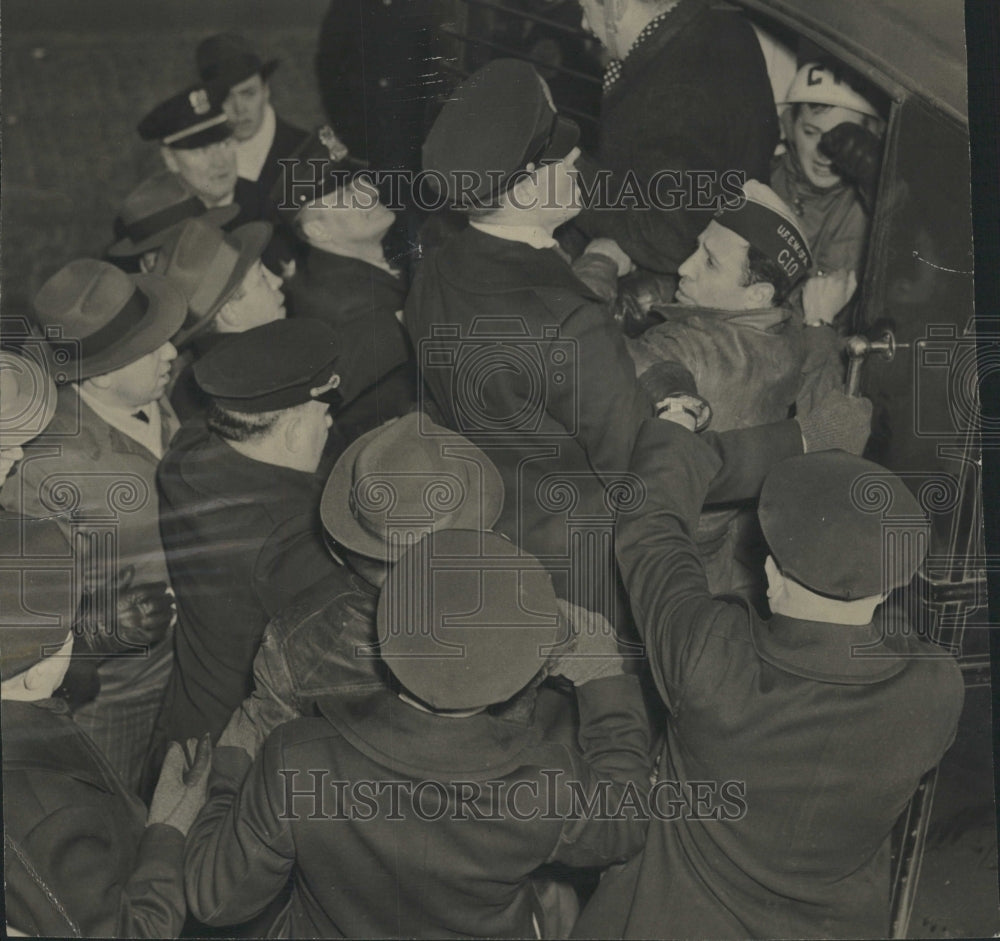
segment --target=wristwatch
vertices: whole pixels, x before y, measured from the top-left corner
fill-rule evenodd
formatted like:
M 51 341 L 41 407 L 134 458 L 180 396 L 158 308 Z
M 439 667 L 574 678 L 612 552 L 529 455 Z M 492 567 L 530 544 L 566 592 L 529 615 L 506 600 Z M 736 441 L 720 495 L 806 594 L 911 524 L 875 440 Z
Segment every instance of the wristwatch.
M 665 413 L 674 412 L 683 412 L 690 416 L 695 422 L 694 432 L 700 432 L 707 428 L 711 422 L 712 414 L 712 409 L 709 403 L 699 395 L 683 392 L 678 392 L 667 396 L 656 403 L 655 412 L 657 418 L 662 417 Z

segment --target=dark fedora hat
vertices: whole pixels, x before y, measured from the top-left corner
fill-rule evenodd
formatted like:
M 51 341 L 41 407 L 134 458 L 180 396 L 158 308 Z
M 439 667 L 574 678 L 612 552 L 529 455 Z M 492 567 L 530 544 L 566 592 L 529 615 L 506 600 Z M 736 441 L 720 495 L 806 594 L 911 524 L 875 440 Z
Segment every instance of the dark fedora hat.
M 258 73 L 266 81 L 279 64 L 277 59 L 263 61 L 242 35 L 231 33 L 211 35 L 199 43 L 195 53 L 196 65 L 200 78 L 205 82 L 216 82 L 228 89 Z
M 53 347 L 63 351 L 78 368 L 78 376 L 82 379 L 111 372 L 127 365 L 158 349 L 174 335 L 183 322 L 187 308 L 183 293 L 166 279 L 156 274 L 126 274 L 112 264 L 92 259 L 79 259 L 69 263 L 47 280 L 34 299 L 35 318 Z
M 238 288 L 248 270 L 261 256 L 271 237 L 273 229 L 269 223 L 258 221 L 246 224 L 229 233 L 200 217 L 185 221 L 173 234 L 162 248 L 155 270 L 182 291 L 187 300 L 188 316 L 173 341 L 179 348 L 207 327 L 219 310 Z
M 221 227 L 232 221 L 241 209 L 237 204 L 207 209 L 179 174 L 164 170 L 146 179 L 127 196 L 119 215 L 126 236 L 107 249 L 109 257 L 134 257 L 161 247 L 178 225 L 191 218 L 202 217 L 208 222 Z
M 0 511 L 0 570 L 10 577 L 0 578 L 0 611 L 4 612 L 0 624 L 0 680 L 6 681 L 56 652 L 65 644 L 75 616 L 80 597 L 80 583 L 74 576 L 74 562 L 71 547 L 57 522 L 52 519 L 34 519 Z
M 325 529 L 336 542 L 359 554 L 378 559 L 397 559 L 406 543 L 432 530 L 445 528 L 490 529 L 498 519 L 504 502 L 504 484 L 497 468 L 483 452 L 464 437 L 432 424 L 426 415 L 412 413 L 389 422 L 359 437 L 342 453 L 328 479 L 321 500 L 321 516 Z
M 560 611 L 549 575 L 539 561 L 499 535 L 487 532 L 444 529 L 427 535 L 404 553 L 388 575 L 379 597 L 377 617 L 381 657 L 405 689 L 435 709 L 453 710 L 477 708 L 506 701 L 525 686 L 540 672 L 563 632 Z
M 43 357 L 17 353 L 11 350 L 0 350 L 0 448 L 11 448 L 19 446 L 34 438 L 44 430 L 53 417 L 56 406 L 56 388 Z

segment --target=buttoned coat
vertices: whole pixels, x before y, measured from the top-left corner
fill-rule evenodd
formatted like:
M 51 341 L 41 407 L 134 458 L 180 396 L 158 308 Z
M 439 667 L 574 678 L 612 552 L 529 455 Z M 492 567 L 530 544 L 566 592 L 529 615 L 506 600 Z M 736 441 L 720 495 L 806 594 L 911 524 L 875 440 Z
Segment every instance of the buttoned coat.
M 963 679 L 952 657 L 901 630 L 884 635 L 878 621 L 860 626 L 804 621 L 779 614 L 764 622 L 747 605 L 711 598 L 691 535 L 717 460 L 695 436 L 672 423 L 649 421 L 640 433 L 631 469 L 647 483 L 648 501 L 643 513 L 622 514 L 617 533 L 618 558 L 658 691 L 669 711 L 658 780 L 671 783 L 710 782 L 704 804 L 692 803 L 673 819 L 653 820 L 644 852 L 620 870 L 606 875 L 573 932 L 578 937 L 679 938 L 863 938 L 889 935 L 889 834 L 924 773 L 936 765 L 954 737 L 963 701 Z M 662 808 L 673 795 L 667 787 L 659 799 Z M 850 552 L 851 546 L 830 546 L 830 552 Z

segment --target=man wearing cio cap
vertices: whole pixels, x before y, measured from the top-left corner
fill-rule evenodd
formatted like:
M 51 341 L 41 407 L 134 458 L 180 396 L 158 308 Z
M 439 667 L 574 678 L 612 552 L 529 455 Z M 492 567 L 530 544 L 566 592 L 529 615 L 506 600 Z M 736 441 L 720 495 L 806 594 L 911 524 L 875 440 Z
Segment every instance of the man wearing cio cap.
M 273 930 L 289 936 L 400 937 L 560 937 L 569 927 L 550 918 L 534 871 L 546 861 L 591 868 L 626 859 L 643 844 L 650 743 L 637 678 L 624 675 L 612 633 L 571 629 L 563 618 L 548 576 L 540 562 L 493 533 L 441 529 L 408 548 L 388 575 L 377 606 L 381 654 L 395 685 L 362 699 L 322 698 L 317 716 L 278 726 L 252 764 L 235 740 L 218 747 L 211 799 L 193 829 L 186 853 L 187 888 L 195 916 L 217 926 L 244 921 L 280 890 L 294 867 L 298 873 L 289 903 Z M 580 701 L 582 754 L 547 739 L 536 723 L 511 722 L 493 712 L 550 671 L 573 681 Z M 581 803 L 604 792 L 610 812 L 584 811 Z M 312 806 L 301 797 L 317 773 L 323 780 Z
M 208 210 L 181 175 L 164 169 L 145 180 L 128 195 L 115 222 L 116 232 L 121 238 L 107 250 L 107 257 L 121 267 L 131 265 L 146 272 L 154 270 L 160 249 L 180 224 L 190 218 L 203 217 L 205 221 L 223 227 L 233 221 L 239 213 L 239 207 L 233 204 Z
M 72 625 L 80 595 L 71 549 L 56 520 L 24 518 L 0 513 L 0 691 L 2 723 L 5 908 L 8 933 L 55 937 L 156 938 L 179 936 L 186 913 L 182 872 L 184 837 L 204 799 L 210 756 L 207 746 L 199 747 L 196 767 L 188 769 L 177 745 L 148 809 L 120 778 L 105 757 L 69 717 L 66 705 L 53 697 L 70 664 L 74 641 Z M 194 772 L 185 784 L 185 772 Z
M 235 143 L 236 166 L 239 179 L 237 200 L 251 214 L 248 218 L 269 218 L 267 197 L 282 173 L 281 159 L 291 156 L 307 137 L 307 133 L 278 117 L 271 103 L 270 76 L 278 66 L 278 59 L 263 61 L 242 36 L 235 34 L 216 34 L 205 39 L 198 45 L 195 55 L 197 69 L 202 82 L 220 86 L 226 91 L 222 107 Z
M 194 379 L 191 364 L 205 355 L 224 338 L 285 317 L 284 297 L 280 279 L 261 263 L 261 256 L 271 237 L 272 228 L 269 223 L 258 221 L 245 224 L 228 233 L 203 219 L 191 219 L 179 226 L 161 249 L 155 270 L 182 290 L 187 300 L 188 310 L 185 322 L 174 338 L 174 344 L 185 353 L 175 370 L 171 401 L 184 422 L 204 413 L 204 397 Z
M 164 459 L 158 478 L 162 500 L 161 527 L 182 624 L 176 642 L 177 664 L 158 724 L 157 742 L 210 732 L 215 739 L 251 689 L 252 663 L 267 621 L 300 591 L 328 573 L 332 563 L 324 544 L 318 510 L 323 482 L 316 473 L 331 422 L 328 409 L 337 399 L 339 345 L 329 328 L 315 321 L 281 321 L 257 327 L 220 344 L 194 366 L 194 376 L 209 400 L 206 423 L 187 423 Z
M 627 343 L 640 374 L 659 361 L 680 364 L 691 372 L 699 394 L 712 406 L 712 429 L 722 431 L 761 425 L 784 420 L 799 397 L 805 356 L 801 320 L 785 305 L 791 289 L 806 276 L 811 266 L 810 249 L 792 214 L 772 190 L 757 181 L 746 182 L 742 201 L 731 209 L 719 212 L 698 237 L 698 248 L 679 268 L 680 279 L 675 304 L 654 311 L 663 321 Z M 748 512 L 728 508 L 706 511 L 700 520 L 697 539 L 713 593 L 749 590 L 762 579 L 758 564 L 746 569 L 734 554 L 748 535 Z
M 741 11 L 715 9 L 710 0 L 580 0 L 584 23 L 613 57 L 606 71 L 600 121 L 600 142 L 595 160 L 581 159 L 581 179 L 592 188 L 602 173 L 609 173 L 604 186 L 613 207 L 625 193 L 623 208 L 591 205 L 575 223 L 589 235 L 614 239 L 640 267 L 671 276 L 694 248 L 695 239 L 705 224 L 705 209 L 747 179 L 767 180 L 770 160 L 778 140 L 778 124 L 764 58 L 753 28 Z M 637 209 L 626 194 L 638 189 L 642 200 Z
M 131 568 L 131 581 L 138 587 L 169 582 L 159 527 L 159 505 L 155 482 L 156 468 L 179 423 L 163 395 L 176 351 L 170 340 L 183 321 L 186 307 L 182 293 L 163 278 L 152 274 L 128 275 L 106 262 L 81 258 L 66 265 L 43 285 L 34 302 L 36 323 L 47 335 L 70 380 L 59 387 L 55 413 L 46 431 L 24 451 L 26 456 L 0 492 L 0 501 L 6 508 L 34 516 L 57 518 L 68 538 L 78 532 L 82 569 L 89 591 L 117 582 L 122 569 Z M 95 741 L 130 788 L 137 789 L 150 734 L 173 661 L 170 632 L 134 644 L 128 653 L 103 659 L 98 668 L 102 689 L 95 700 L 75 710 L 74 718 Z
M 620 515 L 616 542 L 618 558 L 660 695 L 670 712 L 659 770 L 660 780 L 718 782 L 721 790 L 700 814 L 652 823 L 642 855 L 604 879 L 573 932 L 578 937 L 680 938 L 885 938 L 889 932 L 889 866 L 891 830 L 924 773 L 936 765 L 954 738 L 963 699 L 963 680 L 951 657 L 878 609 L 889 591 L 907 585 L 923 559 L 930 529 L 920 505 L 898 477 L 876 464 L 839 451 L 799 456 L 776 465 L 763 484 L 758 513 L 771 554 L 765 563 L 772 617 L 765 622 L 743 603 L 711 598 L 692 536 L 705 490 L 719 462 L 696 436 L 670 422 L 646 422 L 640 432 L 631 468 L 646 483 L 646 505 Z M 893 532 L 894 521 L 905 520 L 909 532 Z
M 576 127 L 556 114 L 544 84 L 528 63 L 499 59 L 472 75 L 446 102 L 424 146 L 425 171 L 433 171 L 449 200 L 470 215 L 470 224 L 425 257 L 408 298 L 405 317 L 425 383 L 449 426 L 472 439 L 494 461 L 505 481 L 505 504 L 498 528 L 552 568 L 559 596 L 610 616 L 616 592 L 608 529 L 613 522 L 612 487 L 624 483 L 634 437 L 653 401 L 666 408 L 668 393 L 695 390 L 689 372 L 659 370 L 645 378 L 649 396 L 636 383 L 635 369 L 606 304 L 579 279 L 555 246 L 552 231 L 580 210 L 574 170 Z M 801 452 L 800 426 L 791 422 L 768 429 L 712 437 L 713 445 L 729 453 L 724 474 L 716 480 L 710 497 L 721 502 L 756 496 L 763 472 L 777 459 Z M 602 549 L 585 558 L 585 530 Z M 837 409 L 863 411 L 865 406 L 838 402 Z M 867 433 L 868 413 L 855 416 Z
M 343 167 L 343 162 L 331 159 L 322 141 L 325 129 L 319 129 L 313 149 L 305 151 L 302 159 L 328 159 L 314 190 L 286 214 L 302 249 L 294 275 L 286 284 L 294 316 L 318 319 L 330 325 L 341 339 L 345 355 L 341 389 L 346 406 L 338 415 L 337 427 L 347 442 L 414 408 L 417 401 L 416 370 L 408 339 L 400 322 L 408 288 L 406 275 L 387 261 L 383 242 L 395 220 L 395 214 L 381 203 L 375 186 L 363 178 L 353 178 Z
M 466 438 L 431 423 L 429 418 L 411 413 L 363 435 L 342 452 L 323 490 L 320 512 L 333 559 L 329 575 L 301 594 L 268 624 L 254 663 L 254 690 L 234 718 L 234 725 L 246 730 L 242 740 L 260 742 L 282 721 L 314 714 L 318 697 L 365 695 L 385 688 L 388 676 L 377 652 L 376 605 L 387 570 L 407 547 L 426 533 L 444 528 L 491 530 L 503 504 L 503 481 L 490 460 Z
M 160 103 L 139 122 L 137 129 L 142 140 L 159 142 L 164 163 L 169 171 L 179 174 L 205 207 L 211 209 L 236 204 L 240 208 L 234 224 L 240 225 L 258 218 L 257 207 L 253 200 L 245 198 L 253 192 L 240 192 L 243 202 L 237 197 L 237 170 L 235 144 L 222 105 L 227 90 L 214 82 L 192 86 Z

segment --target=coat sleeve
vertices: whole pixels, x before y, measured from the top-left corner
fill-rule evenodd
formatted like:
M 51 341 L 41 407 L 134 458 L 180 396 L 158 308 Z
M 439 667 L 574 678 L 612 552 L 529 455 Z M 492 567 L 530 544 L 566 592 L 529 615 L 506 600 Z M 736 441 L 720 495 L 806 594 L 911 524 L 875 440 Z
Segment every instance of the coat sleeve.
M 267 740 L 247 772 L 247 754 L 242 749 L 221 747 L 214 752 L 208 799 L 188 835 L 185 857 L 185 877 L 188 903 L 194 916 L 208 925 L 231 925 L 246 921 L 263 911 L 284 885 L 295 861 L 295 849 L 289 820 L 282 815 L 279 769 L 283 766 L 281 730 Z
M 145 828 L 135 854 L 128 880 L 123 884 L 115 877 L 121 868 L 116 864 L 124 850 L 111 835 L 117 831 L 91 807 L 67 807 L 49 816 L 32 831 L 22 847 L 26 859 L 56 894 L 84 937 L 149 938 L 174 938 L 180 934 L 186 914 L 183 878 L 184 836 L 175 828 L 161 823 Z M 17 912 L 17 898 L 9 898 L 14 886 L 8 883 L 8 909 Z
M 635 369 L 624 344 L 624 340 L 606 308 L 588 300 L 577 308 L 564 323 L 561 335 L 571 345 L 567 353 L 575 359 L 576 381 L 549 385 L 547 406 L 549 411 L 567 430 L 571 430 L 586 452 L 591 466 L 598 475 L 605 478 L 626 471 L 636 431 L 642 420 L 651 414 L 651 403 L 636 381 Z
M 715 167 L 719 159 L 711 151 L 710 142 L 718 139 L 719 133 L 712 119 L 719 109 L 706 98 L 705 90 L 699 87 L 673 85 L 651 99 L 648 114 L 656 118 L 637 123 L 629 149 L 632 159 L 631 167 L 602 167 L 597 160 L 584 159 L 578 162 L 583 189 L 593 189 L 603 175 L 610 205 L 587 208 L 578 218 L 577 223 L 590 237 L 612 237 L 639 266 L 664 274 L 675 274 L 678 267 L 694 250 L 697 237 L 712 216 L 706 211 L 687 208 L 686 178 L 685 173 Z M 630 193 L 638 192 L 644 201 L 652 188 L 653 198 L 642 203 L 627 199 Z M 717 186 L 706 189 L 704 199 L 711 200 L 717 191 Z
M 579 741 L 583 755 L 572 757 L 570 778 L 558 779 L 560 809 L 565 819 L 558 843 L 549 860 L 576 866 L 603 866 L 629 858 L 643 846 L 648 822 L 648 812 L 645 799 L 652 765 L 650 726 L 637 677 L 624 675 L 593 680 L 576 688 L 580 717 Z
M 619 516 L 616 533 L 616 553 L 639 632 L 645 643 L 653 675 L 664 702 L 675 714 L 681 708 L 686 685 L 699 665 L 710 638 L 727 636 L 747 620 L 743 605 L 714 599 L 710 594 L 704 568 L 692 537 L 709 482 L 719 466 L 718 456 L 695 435 L 673 422 L 654 420 L 645 422 L 639 434 L 630 469 L 644 483 L 646 499 L 642 505 Z

